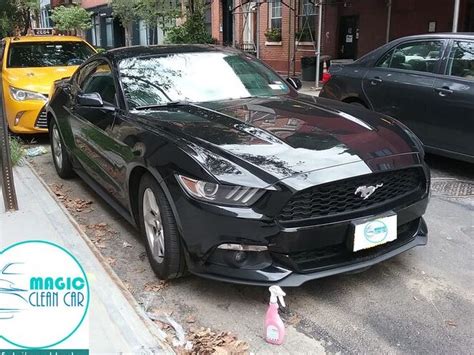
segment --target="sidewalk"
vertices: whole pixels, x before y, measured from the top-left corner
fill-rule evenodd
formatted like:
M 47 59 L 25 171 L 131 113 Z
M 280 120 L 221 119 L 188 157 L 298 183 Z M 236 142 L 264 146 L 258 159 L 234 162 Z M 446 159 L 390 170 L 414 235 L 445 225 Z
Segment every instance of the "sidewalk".
M 319 96 L 322 86 L 322 84 L 320 84 L 320 86 L 317 90 L 315 87 L 315 82 L 303 81 L 302 82 L 303 86 L 302 87 L 299 91 L 299 93 L 300 93 L 313 96 Z
M 0 190 L 0 249 L 19 241 L 32 239 L 47 240 L 63 246 L 76 256 L 86 271 L 91 287 L 91 304 L 89 314 L 90 353 L 96 353 L 170 353 L 174 351 L 164 342 L 165 334 L 147 318 L 143 311 L 108 265 L 100 261 L 101 257 L 99 253 L 95 254 L 94 247 L 80 231 L 76 224 L 68 214 L 54 199 L 29 166 L 14 168 L 14 175 L 20 211 L 12 213 L 5 213 Z

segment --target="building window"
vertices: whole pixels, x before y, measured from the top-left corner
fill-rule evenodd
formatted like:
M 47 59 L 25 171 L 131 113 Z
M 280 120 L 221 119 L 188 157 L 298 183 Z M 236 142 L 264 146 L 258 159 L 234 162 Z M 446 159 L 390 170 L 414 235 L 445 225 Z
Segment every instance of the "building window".
M 111 17 L 107 17 L 106 20 L 106 46 L 108 47 L 112 47 L 114 46 L 113 35 L 113 18 Z
M 269 17 L 270 21 L 269 26 L 271 28 L 277 28 L 281 29 L 282 15 L 282 5 L 281 0 L 270 0 L 272 1 L 268 3 L 269 5 Z
M 97 47 L 99 47 L 101 46 L 101 42 L 100 23 L 100 17 L 99 15 L 92 17 L 92 22 L 93 22 L 91 30 L 92 36 L 92 44 Z
M 147 25 L 144 20 L 139 20 L 139 40 L 140 38 L 139 44 L 142 45 L 149 45 L 149 38 L 148 33 L 149 35 L 149 30 Z
M 298 23 L 299 30 L 296 34 L 296 39 L 300 41 L 315 41 L 316 25 L 316 21 L 317 16 L 314 0 L 301 0 L 300 3 L 300 10 L 299 25 Z

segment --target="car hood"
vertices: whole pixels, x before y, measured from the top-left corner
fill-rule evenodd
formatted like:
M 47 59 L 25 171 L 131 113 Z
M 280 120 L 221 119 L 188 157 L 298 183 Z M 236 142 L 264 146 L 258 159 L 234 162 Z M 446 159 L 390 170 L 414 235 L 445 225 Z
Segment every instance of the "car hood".
M 310 172 L 331 168 L 339 171 L 338 176 L 363 174 L 383 168 L 381 158 L 391 157 L 391 163 L 395 168 L 394 156 L 416 155 L 417 150 L 413 142 L 396 121 L 372 112 L 325 99 L 301 96 L 295 97 L 288 96 L 269 98 L 258 98 L 185 105 L 170 111 L 150 111 L 146 115 L 159 115 L 159 120 L 154 121 L 182 136 L 190 143 L 186 147 L 193 151 L 196 157 L 205 168 L 219 180 L 230 183 L 234 181 L 233 176 L 237 177 L 241 184 L 244 177 L 252 176 L 245 181 L 249 185 L 273 184 L 281 180 L 304 175 L 307 181 Z M 251 181 L 256 176 L 260 181 Z M 378 161 L 375 165 L 370 161 Z
M 51 67 L 29 68 L 7 68 L 3 74 L 4 79 L 7 80 L 10 85 L 16 88 L 37 92 L 47 95 L 54 81 L 67 77 L 70 77 L 74 73 L 78 66 L 66 66 L 62 67 Z

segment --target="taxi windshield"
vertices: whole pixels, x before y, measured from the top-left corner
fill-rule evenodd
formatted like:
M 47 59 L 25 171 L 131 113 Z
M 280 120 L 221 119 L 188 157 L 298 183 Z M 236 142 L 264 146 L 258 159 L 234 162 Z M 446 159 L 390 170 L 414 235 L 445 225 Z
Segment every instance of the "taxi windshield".
M 7 63 L 7 67 L 14 68 L 42 67 L 63 66 L 74 66 L 79 65 L 89 57 L 95 53 L 88 45 L 83 42 L 72 41 L 70 42 L 35 42 L 13 43 L 10 46 L 9 54 Z

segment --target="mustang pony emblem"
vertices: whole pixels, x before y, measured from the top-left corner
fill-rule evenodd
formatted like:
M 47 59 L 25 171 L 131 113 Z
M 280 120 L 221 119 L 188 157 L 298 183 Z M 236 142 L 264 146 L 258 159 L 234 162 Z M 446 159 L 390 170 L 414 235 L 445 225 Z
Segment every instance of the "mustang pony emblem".
M 377 189 L 383 186 L 383 183 L 379 184 L 375 185 L 377 186 L 359 186 L 356 190 L 354 194 L 356 195 L 360 193 L 360 197 L 364 199 L 365 200 L 371 196 Z

